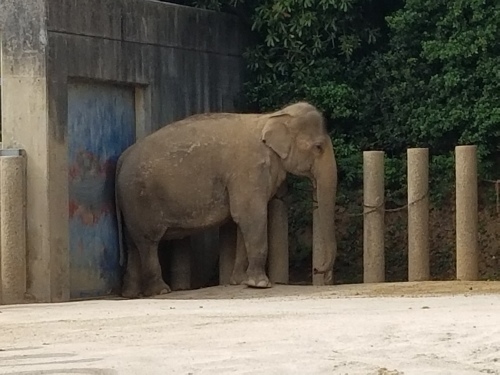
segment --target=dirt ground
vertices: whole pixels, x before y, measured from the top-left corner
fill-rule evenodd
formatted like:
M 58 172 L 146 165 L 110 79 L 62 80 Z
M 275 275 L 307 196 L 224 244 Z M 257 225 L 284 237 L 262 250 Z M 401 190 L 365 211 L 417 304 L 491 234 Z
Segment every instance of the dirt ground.
M 0 307 L 0 374 L 225 374 L 370 374 L 374 375 L 427 374 L 500 374 L 500 282 L 449 282 L 363 284 L 320 287 L 279 285 L 267 290 L 257 290 L 244 287 L 215 287 L 191 291 L 174 292 L 161 298 L 126 300 L 117 298 L 54 304 L 30 304 Z
M 243 287 L 219 286 L 189 291 L 179 291 L 156 298 L 165 299 L 243 299 L 273 297 L 287 297 L 324 298 L 359 297 L 410 297 L 433 296 L 451 294 L 467 294 L 465 295 L 500 293 L 500 281 L 431 281 L 426 282 L 379 283 L 371 284 L 348 284 L 331 286 L 277 285 L 269 289 L 259 290 Z

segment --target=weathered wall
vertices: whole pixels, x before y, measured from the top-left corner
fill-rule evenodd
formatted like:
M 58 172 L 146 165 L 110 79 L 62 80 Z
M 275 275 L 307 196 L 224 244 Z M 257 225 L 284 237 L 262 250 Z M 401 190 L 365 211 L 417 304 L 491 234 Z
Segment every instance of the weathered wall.
M 49 75 L 53 81 L 66 81 L 68 77 L 90 78 L 142 85 L 146 86 L 146 95 L 150 96 L 151 117 L 142 130 L 148 132 L 170 122 L 196 112 L 207 110 L 233 109 L 240 85 L 241 55 L 243 43 L 236 19 L 225 15 L 171 4 L 140 0 L 95 0 L 87 1 L 49 0 L 47 22 L 49 45 Z M 65 122 L 58 122 L 54 128 L 56 138 L 64 138 Z
M 0 3 L 0 13 L 4 18 L 1 26 L 2 48 L 2 142 L 4 148 L 24 148 L 27 152 L 27 234 L 28 272 L 31 288 L 41 300 L 47 301 L 51 296 L 62 295 L 57 289 L 57 284 L 63 281 L 53 269 L 64 270 L 64 258 L 55 256 L 58 250 L 55 240 L 48 237 L 51 225 L 49 205 L 54 196 L 51 190 L 51 182 L 47 173 L 49 169 L 48 150 L 50 140 L 47 136 L 49 121 L 47 114 L 47 82 L 46 71 L 47 35 L 45 25 L 45 0 L 24 1 L 6 0 Z
M 176 5 L 143 0 L 3 0 L 0 4 L 0 31 L 2 35 L 2 131 L 4 146 L 24 148 L 28 156 L 27 206 L 28 292 L 38 301 L 56 301 L 69 299 L 68 207 L 68 83 L 76 81 L 104 82 L 127 85 L 135 89 L 136 136 L 139 138 L 164 125 L 190 114 L 211 110 L 234 110 L 238 97 L 242 65 L 241 54 L 244 42 L 236 19 L 225 15 Z

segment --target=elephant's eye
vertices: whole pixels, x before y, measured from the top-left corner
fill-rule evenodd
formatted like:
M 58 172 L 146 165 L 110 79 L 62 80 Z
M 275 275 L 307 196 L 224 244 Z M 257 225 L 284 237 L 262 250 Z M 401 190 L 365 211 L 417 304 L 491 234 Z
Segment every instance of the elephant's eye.
M 323 150 L 323 148 L 321 144 L 316 144 L 314 147 L 316 151 L 321 153 Z

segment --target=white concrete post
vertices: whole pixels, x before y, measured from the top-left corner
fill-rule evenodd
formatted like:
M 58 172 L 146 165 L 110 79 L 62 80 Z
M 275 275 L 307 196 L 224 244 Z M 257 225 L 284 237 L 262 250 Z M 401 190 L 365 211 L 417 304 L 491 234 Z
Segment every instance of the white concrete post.
M 428 157 L 429 153 L 427 148 L 412 148 L 407 150 L 408 199 L 408 281 L 426 281 L 430 279 L 429 248 L 429 210 L 428 187 Z
M 477 170 L 477 147 L 473 145 L 459 146 L 455 147 L 456 165 L 456 278 L 459 280 L 473 281 L 478 279 L 478 203 Z
M 27 285 L 26 280 L 27 271 L 26 266 L 26 192 L 25 181 L 26 161 L 24 153 L 20 150 L 2 150 L 2 156 L 0 156 L 0 231 L 1 235 L 0 244 L 1 254 L 0 258 L 2 302 L 7 305 L 24 302 Z
M 3 280 L 2 275 L 2 257 L 1 238 L 1 215 L 0 217 L 0 306 L 3 302 L 3 297 L 2 286 L 3 282 L 1 281 Z M 0 174 L 0 198 L 2 194 L 1 187 L 1 172 Z M 2 144 L 0 141 L 0 153 L 2 149 Z M 1 198 L 0 200 L 0 214 L 1 212 Z M 1 80 L 1 76 L 0 78 Z
M 363 151 L 364 199 L 364 228 L 363 249 L 364 283 L 376 283 L 385 281 L 385 259 L 384 236 L 384 220 L 385 216 L 384 193 L 384 151 Z

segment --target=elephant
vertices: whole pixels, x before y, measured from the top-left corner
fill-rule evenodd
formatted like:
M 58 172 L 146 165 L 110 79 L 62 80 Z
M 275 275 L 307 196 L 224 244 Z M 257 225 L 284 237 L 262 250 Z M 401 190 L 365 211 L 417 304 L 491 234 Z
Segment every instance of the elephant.
M 311 179 L 317 204 L 319 233 L 325 250 L 324 264 L 313 272 L 325 274 L 332 271 L 337 251 L 334 216 L 337 185 L 337 167 L 331 138 L 327 132 L 323 113 L 307 101 L 299 101 L 269 113 L 205 113 L 193 115 L 167 125 L 139 140 L 124 151 L 118 158 L 115 179 L 116 210 L 122 255 L 126 244 L 126 262 L 121 295 L 126 298 L 149 297 L 171 292 L 170 287 L 163 281 L 157 249 L 160 240 L 179 239 L 209 228 L 220 226 L 232 219 L 236 224 L 246 252 L 237 252 L 231 283 L 237 283 L 256 288 L 272 288 L 266 272 L 268 245 L 267 219 L 268 203 L 285 181 L 287 173 Z

